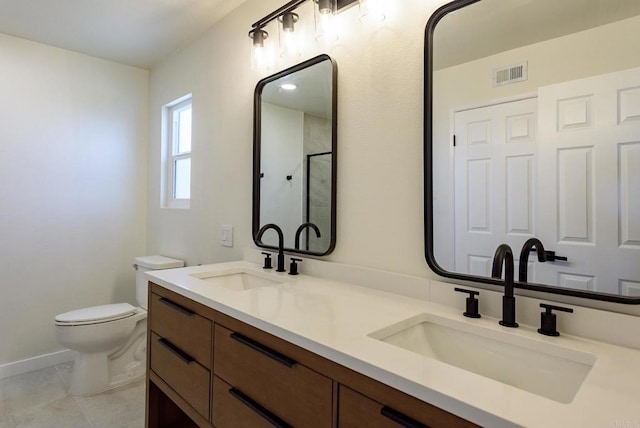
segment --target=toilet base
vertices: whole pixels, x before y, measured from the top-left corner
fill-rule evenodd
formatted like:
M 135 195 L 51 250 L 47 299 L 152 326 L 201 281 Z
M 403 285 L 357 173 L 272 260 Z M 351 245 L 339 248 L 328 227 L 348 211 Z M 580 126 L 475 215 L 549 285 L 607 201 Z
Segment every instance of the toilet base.
M 74 396 L 88 396 L 100 393 L 135 382 L 144 378 L 146 369 L 146 365 L 144 361 L 132 361 L 125 367 L 122 373 L 109 378 L 109 363 L 107 355 L 77 353 L 77 356 L 74 361 L 74 366 L 68 393 Z
M 93 353 L 81 352 L 76 352 L 69 390 L 69 395 L 80 396 L 93 395 L 137 381 L 145 377 L 146 369 L 146 318 L 139 322 L 126 345 L 114 351 Z

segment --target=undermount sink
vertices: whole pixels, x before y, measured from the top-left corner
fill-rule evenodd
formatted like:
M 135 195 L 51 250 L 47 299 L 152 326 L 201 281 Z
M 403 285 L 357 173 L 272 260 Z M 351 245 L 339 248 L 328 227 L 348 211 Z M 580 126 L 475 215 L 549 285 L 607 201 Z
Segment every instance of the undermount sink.
M 233 290 L 243 291 L 268 286 L 278 285 L 287 282 L 273 277 L 273 274 L 254 272 L 242 269 L 236 269 L 227 271 L 213 272 L 209 272 L 189 274 L 189 275 L 212 284 Z
M 479 326 L 428 314 L 422 314 L 369 334 L 373 338 L 404 349 L 515 387 L 562 403 L 571 403 L 596 361 L 595 355 L 505 332 L 489 329 Z

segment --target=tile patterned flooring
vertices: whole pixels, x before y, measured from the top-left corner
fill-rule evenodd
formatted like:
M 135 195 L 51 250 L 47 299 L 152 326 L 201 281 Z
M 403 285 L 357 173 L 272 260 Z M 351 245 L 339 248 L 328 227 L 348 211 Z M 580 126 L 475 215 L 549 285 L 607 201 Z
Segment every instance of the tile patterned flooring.
M 74 397 L 67 394 L 73 362 L 70 362 L 14 376 L 0 380 L 0 428 L 144 428 L 144 414 L 145 388 L 144 380 L 90 397 Z

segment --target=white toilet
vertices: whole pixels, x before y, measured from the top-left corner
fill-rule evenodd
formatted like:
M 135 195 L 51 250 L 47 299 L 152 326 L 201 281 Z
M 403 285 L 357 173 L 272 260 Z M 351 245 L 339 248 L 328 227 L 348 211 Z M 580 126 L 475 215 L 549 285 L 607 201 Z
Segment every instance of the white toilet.
M 136 270 L 136 295 L 139 308 L 126 303 L 119 303 L 85 308 L 64 313 L 55 317 L 56 336 L 59 343 L 67 348 L 77 351 L 72 374 L 69 391 L 70 395 L 92 395 L 138 380 L 144 376 L 146 368 L 147 295 L 148 285 L 144 275 L 144 271 L 184 267 L 183 261 L 162 256 L 137 257 L 133 266 Z

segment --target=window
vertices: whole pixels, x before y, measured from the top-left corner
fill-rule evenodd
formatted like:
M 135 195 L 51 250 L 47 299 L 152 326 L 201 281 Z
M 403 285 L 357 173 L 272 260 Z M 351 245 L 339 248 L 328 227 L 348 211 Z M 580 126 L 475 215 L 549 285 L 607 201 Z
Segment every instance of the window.
M 166 185 L 164 195 L 164 206 L 171 208 L 189 208 L 191 188 L 191 157 L 192 123 L 192 105 L 191 94 L 165 106 L 166 151 L 165 166 Z

